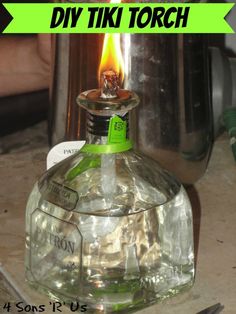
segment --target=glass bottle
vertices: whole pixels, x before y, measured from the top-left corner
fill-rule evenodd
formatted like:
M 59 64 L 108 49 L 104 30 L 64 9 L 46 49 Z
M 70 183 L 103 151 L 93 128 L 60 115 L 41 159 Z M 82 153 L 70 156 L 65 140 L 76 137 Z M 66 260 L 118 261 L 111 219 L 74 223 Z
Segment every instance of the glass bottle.
M 62 300 L 68 304 L 76 301 L 87 305 L 87 312 L 96 313 L 126 313 L 142 308 L 188 288 L 193 284 L 194 275 L 193 235 L 191 206 L 183 186 L 171 175 L 151 159 L 133 151 L 131 142 L 128 138 L 129 111 L 137 105 L 139 100 L 135 93 L 117 88 L 110 89 L 110 84 L 103 84 L 104 89 L 87 91 L 78 96 L 79 105 L 87 110 L 87 143 L 79 152 L 56 165 L 45 173 L 35 185 L 27 203 L 26 216 L 26 278 L 31 285 L 56 300 Z

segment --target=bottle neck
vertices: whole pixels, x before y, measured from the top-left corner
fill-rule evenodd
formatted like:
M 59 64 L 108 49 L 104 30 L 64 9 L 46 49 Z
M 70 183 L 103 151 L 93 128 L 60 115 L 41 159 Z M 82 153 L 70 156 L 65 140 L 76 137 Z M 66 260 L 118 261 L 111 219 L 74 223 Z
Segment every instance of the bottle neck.
M 102 145 L 110 144 L 119 143 L 128 139 L 128 130 L 129 114 L 127 113 L 121 117 L 119 114 L 111 116 L 105 116 L 95 115 L 88 112 L 87 115 L 87 136 L 86 140 L 87 144 L 91 144 Z M 114 128 L 115 132 L 119 132 L 125 124 L 125 133 L 123 130 L 122 136 L 116 135 L 114 138 Z M 119 120 L 114 121 L 114 118 Z
M 101 136 L 92 134 L 87 131 L 86 142 L 86 143 L 91 144 L 102 145 L 107 144 L 108 140 L 108 136 Z

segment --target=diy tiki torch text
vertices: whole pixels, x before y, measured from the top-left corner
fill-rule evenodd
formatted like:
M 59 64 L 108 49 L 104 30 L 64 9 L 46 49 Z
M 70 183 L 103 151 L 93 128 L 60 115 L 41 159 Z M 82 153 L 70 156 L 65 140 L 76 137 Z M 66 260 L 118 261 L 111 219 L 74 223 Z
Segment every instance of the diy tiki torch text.
M 154 28 L 182 28 L 187 27 L 188 19 L 190 11 L 190 7 L 172 7 L 168 8 L 160 7 L 153 7 L 146 6 L 142 7 L 130 7 L 128 11 L 129 18 L 127 22 L 129 29 L 138 28 L 143 29 L 146 27 L 153 29 Z M 87 7 L 88 19 L 87 28 L 89 29 L 93 28 L 97 29 L 112 28 L 117 29 L 120 27 L 123 15 L 124 9 L 123 7 L 114 6 L 112 7 Z M 50 28 L 55 28 L 59 27 L 66 28 L 80 28 L 80 20 L 84 10 L 82 7 L 55 7 L 53 10 Z

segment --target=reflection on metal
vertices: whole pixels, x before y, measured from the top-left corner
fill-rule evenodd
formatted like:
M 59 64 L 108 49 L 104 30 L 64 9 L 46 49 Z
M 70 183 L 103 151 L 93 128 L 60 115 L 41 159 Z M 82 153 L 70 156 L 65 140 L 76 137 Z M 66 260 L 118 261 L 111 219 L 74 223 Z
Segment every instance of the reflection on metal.
M 207 40 L 201 35 L 122 34 L 121 39 L 125 76 L 124 87 L 134 91 L 140 96 L 141 102 L 132 120 L 132 137 L 136 142 L 136 148 L 151 157 L 159 161 L 164 167 L 173 172 L 185 183 L 193 183 L 203 174 L 206 168 L 212 141 L 212 118 L 208 77 L 208 53 Z M 75 100 L 80 91 L 98 88 L 97 73 L 102 52 L 103 35 L 88 34 L 57 35 L 55 59 L 53 93 L 53 101 L 51 113 L 51 143 L 55 144 L 64 140 L 85 139 L 85 120 L 84 111 L 78 108 Z

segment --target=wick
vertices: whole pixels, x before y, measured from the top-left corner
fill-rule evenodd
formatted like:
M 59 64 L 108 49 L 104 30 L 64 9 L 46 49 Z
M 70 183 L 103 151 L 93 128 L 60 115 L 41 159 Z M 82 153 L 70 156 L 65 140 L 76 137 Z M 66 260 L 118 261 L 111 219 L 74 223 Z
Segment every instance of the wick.
M 116 72 L 115 72 L 112 70 L 106 70 L 108 71 L 104 71 L 101 76 L 101 98 L 109 99 L 110 98 L 114 98 L 118 97 L 119 85 L 119 77 Z

